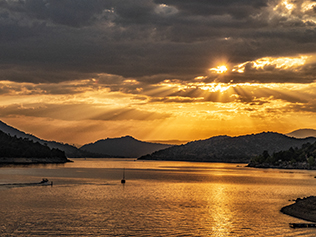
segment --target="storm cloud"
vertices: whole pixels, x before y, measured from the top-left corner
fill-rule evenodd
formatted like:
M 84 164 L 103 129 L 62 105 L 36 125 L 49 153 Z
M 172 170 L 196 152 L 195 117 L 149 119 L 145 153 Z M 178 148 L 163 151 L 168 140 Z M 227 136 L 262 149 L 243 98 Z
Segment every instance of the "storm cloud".
M 150 0 L 0 0 L 0 119 L 11 125 L 50 139 L 80 143 L 107 137 L 130 135 L 146 139 L 199 139 L 221 134 L 236 135 L 266 131 L 288 132 L 303 127 L 316 127 L 315 117 L 316 111 L 316 1 L 306 0 Z M 75 134 L 60 132 L 68 129 L 72 130 Z
M 273 0 L 235 1 L 183 1 L 173 0 L 169 1 L 139 0 L 124 1 L 78 0 L 55 1 L 49 0 L 0 0 L 0 80 L 10 80 L 20 82 L 57 82 L 91 78 L 98 74 L 105 73 L 130 78 L 140 78 L 164 75 L 159 81 L 169 78 L 177 78 L 183 80 L 190 80 L 197 76 L 204 75 L 221 60 L 234 65 L 264 57 L 293 56 L 316 52 L 316 21 L 315 4 L 306 5 L 308 1 L 296 1 L 293 5 L 293 10 L 289 10 L 282 2 Z M 315 64 L 296 76 L 290 76 L 277 73 L 269 75 L 269 82 L 294 82 L 307 73 L 314 73 Z M 260 71 L 249 75 L 230 75 L 232 79 L 240 82 L 267 81 Z

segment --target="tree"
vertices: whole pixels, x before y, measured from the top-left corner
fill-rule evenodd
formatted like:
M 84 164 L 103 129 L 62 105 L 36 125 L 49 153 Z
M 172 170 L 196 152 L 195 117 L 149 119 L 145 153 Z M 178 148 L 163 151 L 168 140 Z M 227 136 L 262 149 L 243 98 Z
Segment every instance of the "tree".
M 263 157 L 265 160 L 270 157 L 270 156 L 267 150 L 264 150 L 262 156 L 263 154 Z
M 309 167 L 311 167 L 315 165 L 315 160 L 313 156 L 309 156 L 308 161 Z

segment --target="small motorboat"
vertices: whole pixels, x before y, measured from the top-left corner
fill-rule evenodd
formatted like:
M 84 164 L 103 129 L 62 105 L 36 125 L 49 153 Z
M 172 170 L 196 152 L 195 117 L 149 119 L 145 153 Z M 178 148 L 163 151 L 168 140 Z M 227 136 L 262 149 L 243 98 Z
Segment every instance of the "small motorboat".
M 45 178 L 44 177 L 40 183 L 41 184 L 48 183 L 48 179 Z

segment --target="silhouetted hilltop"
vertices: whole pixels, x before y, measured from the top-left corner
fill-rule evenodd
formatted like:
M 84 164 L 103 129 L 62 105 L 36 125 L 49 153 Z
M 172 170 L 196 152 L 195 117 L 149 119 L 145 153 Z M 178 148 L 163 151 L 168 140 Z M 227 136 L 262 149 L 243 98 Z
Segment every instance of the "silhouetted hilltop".
M 252 157 L 259 156 L 265 149 L 271 154 L 282 150 L 286 150 L 292 147 L 299 147 L 308 142 L 312 143 L 316 141 L 316 138 L 298 139 L 281 134 L 272 132 L 266 132 L 262 133 L 235 137 L 225 136 L 220 136 L 212 137 L 208 139 L 190 142 L 184 145 L 175 146 L 162 150 L 153 153 L 139 158 L 139 159 L 150 160 L 168 160 L 191 161 L 220 162 L 225 162 L 248 163 Z
M 64 163 L 68 161 L 64 152 L 60 150 L 55 148 L 51 149 L 47 146 L 43 145 L 38 142 L 34 142 L 26 138 L 18 138 L 15 136 L 13 137 L 1 131 L 0 132 L 0 163 Z M 27 162 L 21 160 L 21 159 L 16 162 L 9 158 L 27 158 L 31 159 Z
M 15 136 L 18 138 L 25 138 L 35 142 L 37 142 L 43 145 L 47 145 L 48 147 L 52 149 L 53 148 L 61 150 L 65 152 L 66 156 L 70 158 L 91 157 L 106 157 L 106 155 L 100 154 L 96 154 L 82 151 L 75 147 L 74 146 L 53 141 L 48 141 L 40 139 L 30 134 L 27 134 L 0 121 L 0 131 L 1 131 L 11 136 Z
M 140 141 L 130 136 L 124 136 L 126 137 L 114 138 L 110 138 L 99 140 L 94 143 L 87 144 L 81 147 L 80 150 L 91 152 L 107 154 L 113 157 L 126 157 L 135 158 L 144 155 L 149 154 L 155 151 L 166 148 L 172 146 L 166 144 L 152 143 Z
M 292 137 L 299 138 L 316 137 L 316 130 L 314 129 L 300 129 L 293 131 L 290 133 L 284 135 L 286 135 Z
M 191 141 L 189 140 L 149 140 L 146 142 L 153 143 L 163 144 L 172 145 L 180 145 L 185 144 Z

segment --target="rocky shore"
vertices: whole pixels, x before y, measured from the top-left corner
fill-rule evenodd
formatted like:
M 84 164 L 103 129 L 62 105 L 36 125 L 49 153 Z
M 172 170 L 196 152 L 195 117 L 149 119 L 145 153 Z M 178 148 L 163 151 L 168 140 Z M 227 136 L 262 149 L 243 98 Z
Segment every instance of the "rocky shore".
M 62 158 L 56 157 L 58 158 L 1 158 L 0 161 L 0 165 L 15 164 L 44 164 L 61 163 L 72 162 L 72 161 L 66 158 Z
M 251 162 L 247 165 L 247 167 L 260 168 L 266 168 L 283 169 L 294 169 L 311 170 L 316 170 L 316 166 L 314 165 L 312 166 L 310 165 L 306 162 L 298 162 L 294 163 L 286 162 L 280 162 L 279 164 L 275 164 L 265 163 L 258 164 Z
M 303 198 L 299 198 L 295 200 L 295 203 L 288 206 L 283 207 L 281 210 L 282 213 L 298 218 L 302 219 L 307 221 L 316 222 L 316 197 L 314 196 L 309 196 L 311 197 Z

